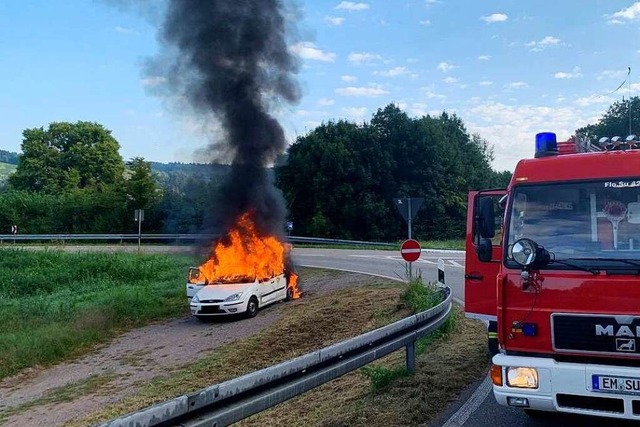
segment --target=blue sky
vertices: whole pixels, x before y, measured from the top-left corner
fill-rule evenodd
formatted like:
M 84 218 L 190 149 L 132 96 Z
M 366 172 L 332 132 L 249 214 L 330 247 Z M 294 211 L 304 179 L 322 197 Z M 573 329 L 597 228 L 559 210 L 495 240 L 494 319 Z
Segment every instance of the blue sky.
M 610 94 L 624 79 L 631 66 L 631 96 L 640 96 L 640 2 L 626 0 L 522 1 L 384 0 L 351 1 L 299 0 L 303 18 L 299 24 L 300 40 L 289 47 L 301 60 L 299 80 L 304 95 L 300 103 L 276 112 L 291 141 L 325 120 L 347 119 L 359 122 L 368 121 L 377 109 L 393 102 L 413 116 L 454 112 L 462 118 L 470 132 L 477 132 L 495 147 L 495 169 L 512 169 L 519 158 L 532 157 L 534 133 L 555 130 L 563 140 L 577 128 L 596 121 L 611 103 L 628 96 L 629 86 Z M 194 161 L 196 150 L 206 145 L 207 137 L 198 119 L 176 114 L 151 92 L 161 81 L 142 75 L 143 61 L 157 53 L 156 28 L 140 15 L 94 0 L 7 0 L 0 2 L 0 149 L 19 151 L 24 128 L 46 126 L 53 121 L 96 120 L 114 132 L 125 160 L 138 155 L 154 161 Z

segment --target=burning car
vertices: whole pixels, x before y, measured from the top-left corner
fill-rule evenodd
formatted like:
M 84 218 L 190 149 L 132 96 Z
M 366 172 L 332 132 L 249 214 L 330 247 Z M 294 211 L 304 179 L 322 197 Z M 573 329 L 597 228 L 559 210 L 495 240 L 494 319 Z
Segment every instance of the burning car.
M 259 308 L 280 301 L 299 298 L 300 294 L 297 286 L 298 275 L 294 272 L 290 257 L 291 246 L 274 236 L 259 234 L 250 213 L 245 213 L 238 220 L 225 238 L 215 244 L 208 259 L 201 266 L 189 268 L 186 289 L 192 315 L 199 318 L 213 316 L 244 313 L 248 317 L 255 316 Z
M 294 287 L 289 285 L 290 281 L 284 273 L 262 281 L 256 279 L 252 281 L 247 279 L 240 283 L 232 281 L 203 282 L 199 268 L 190 268 L 187 283 L 187 296 L 190 302 L 191 313 L 198 318 L 209 316 L 213 316 L 233 314 L 244 314 L 248 317 L 254 317 L 257 313 L 258 309 L 277 302 L 291 299 L 295 297 Z

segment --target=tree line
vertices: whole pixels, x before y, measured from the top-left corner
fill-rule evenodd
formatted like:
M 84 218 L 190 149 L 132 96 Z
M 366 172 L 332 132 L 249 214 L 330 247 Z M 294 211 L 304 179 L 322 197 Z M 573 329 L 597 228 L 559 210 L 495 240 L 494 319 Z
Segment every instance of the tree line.
M 420 197 L 425 201 L 414 222 L 414 235 L 422 239 L 460 238 L 464 236 L 467 192 L 473 189 L 506 187 L 511 176 L 509 171 L 496 172 L 491 168 L 492 146 L 479 135 L 469 133 L 460 117 L 445 113 L 436 116 L 410 117 L 397 106 L 391 104 L 377 110 L 369 122 L 357 123 L 343 120 L 326 122 L 296 140 L 278 160 L 273 170 L 274 181 L 285 197 L 296 235 L 364 240 L 393 241 L 406 237 L 406 225 L 395 206 L 395 198 Z M 109 130 L 97 123 L 80 121 L 75 123 L 57 122 L 46 127 L 25 129 L 17 168 L 0 192 L 0 232 L 6 233 L 16 224 L 20 233 L 135 233 L 134 209 L 145 209 L 144 232 L 195 233 L 200 231 L 205 212 L 209 209 L 213 194 L 228 172 L 230 166 L 171 163 L 166 166 L 137 157 L 125 162 L 119 152 L 120 146 Z M 640 99 L 636 97 L 624 102 L 614 103 L 600 121 L 577 130 L 576 135 L 590 140 L 602 136 L 627 135 L 631 110 L 632 133 L 640 133 Z

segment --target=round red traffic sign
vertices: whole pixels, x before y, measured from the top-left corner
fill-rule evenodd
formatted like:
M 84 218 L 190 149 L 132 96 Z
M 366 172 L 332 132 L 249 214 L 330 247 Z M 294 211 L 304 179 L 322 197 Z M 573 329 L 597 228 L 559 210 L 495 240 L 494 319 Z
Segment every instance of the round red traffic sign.
M 408 262 L 413 262 L 417 260 L 420 256 L 421 252 L 421 248 L 419 242 L 413 239 L 408 239 L 403 242 L 401 246 L 401 254 L 404 260 Z

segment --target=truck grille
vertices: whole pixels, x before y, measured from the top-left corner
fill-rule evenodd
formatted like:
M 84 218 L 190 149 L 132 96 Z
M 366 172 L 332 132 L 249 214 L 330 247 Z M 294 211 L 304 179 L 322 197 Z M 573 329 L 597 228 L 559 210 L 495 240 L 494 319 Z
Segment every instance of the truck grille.
M 575 395 L 565 394 L 557 394 L 556 396 L 557 402 L 559 407 L 597 411 L 608 412 L 623 414 L 624 412 L 624 399 L 612 398 L 595 397 Z
M 636 338 L 637 332 L 640 332 L 640 318 L 628 316 L 583 315 L 561 314 L 552 314 L 551 318 L 553 334 L 553 348 L 558 351 L 605 354 L 612 354 L 630 356 L 640 356 L 640 339 Z

